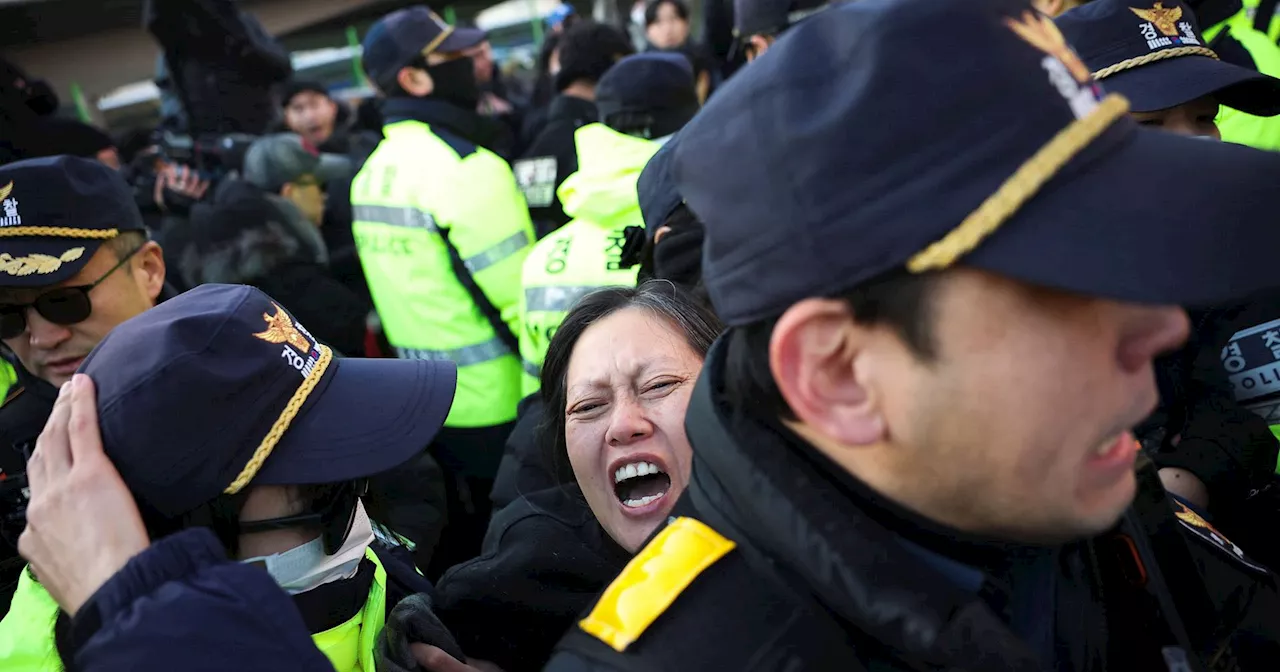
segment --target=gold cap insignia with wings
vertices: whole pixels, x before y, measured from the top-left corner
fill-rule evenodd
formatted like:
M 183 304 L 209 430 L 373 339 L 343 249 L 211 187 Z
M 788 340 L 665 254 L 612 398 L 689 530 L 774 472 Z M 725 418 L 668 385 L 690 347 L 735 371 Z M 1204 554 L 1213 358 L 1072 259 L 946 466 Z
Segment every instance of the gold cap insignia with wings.
M 1025 41 L 1061 62 L 1078 82 L 1084 84 L 1090 80 L 1090 71 L 1071 48 L 1063 35 L 1051 19 L 1029 10 L 1023 13 L 1021 20 L 1005 18 L 1006 25 Z
M 58 256 L 35 253 L 19 257 L 15 257 L 8 253 L 0 254 L 0 272 L 13 276 L 44 275 L 56 272 L 65 264 L 80 259 L 85 251 L 85 247 L 76 247 L 69 249 Z
M 1177 22 L 1183 17 L 1183 9 L 1179 6 L 1165 8 L 1162 2 L 1156 2 L 1151 9 L 1141 9 L 1130 7 L 1131 11 L 1139 17 L 1153 24 L 1164 36 L 1178 36 Z
M 2 201 L 9 197 L 14 187 L 14 182 L 10 181 L 6 186 L 0 187 L 0 201 Z
M 276 311 L 274 315 L 263 313 L 263 318 L 268 326 L 264 332 L 256 333 L 252 336 L 270 343 L 286 343 L 293 347 L 303 354 L 309 353 L 312 346 L 311 342 L 296 328 L 286 311 L 273 301 L 272 305 Z

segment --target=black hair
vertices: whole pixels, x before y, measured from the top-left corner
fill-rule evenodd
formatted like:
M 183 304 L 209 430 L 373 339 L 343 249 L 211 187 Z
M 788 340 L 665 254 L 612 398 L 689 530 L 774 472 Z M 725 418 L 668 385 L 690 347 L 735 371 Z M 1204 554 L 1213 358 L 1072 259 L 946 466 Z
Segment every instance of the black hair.
M 411 68 L 427 70 L 428 66 L 426 55 L 416 55 L 414 59 L 397 69 L 389 75 L 387 81 L 383 82 L 374 82 L 387 98 L 409 98 L 416 97 L 408 92 L 400 85 L 398 77 L 400 71 L 405 68 Z
M 118 259 L 122 259 L 127 255 L 138 249 L 148 241 L 148 236 L 146 232 L 142 231 L 131 230 L 122 232 L 113 238 L 107 240 L 104 245 L 114 253 Z
M 686 3 L 682 0 L 652 0 L 645 6 L 645 26 L 646 28 L 656 22 L 658 17 L 658 11 L 663 4 L 671 4 L 680 18 L 687 22 L 689 21 L 689 9 Z
M 548 443 L 553 452 L 546 463 L 552 465 L 560 483 L 573 483 L 574 477 L 568 463 L 565 436 L 565 410 L 567 399 L 567 369 L 576 344 L 587 328 L 617 312 L 632 307 L 645 309 L 657 318 L 665 320 L 681 334 L 691 349 L 701 357 L 705 356 L 711 345 L 723 330 L 723 325 L 706 304 L 697 300 L 691 293 L 668 281 L 652 280 L 635 287 L 608 287 L 592 292 L 581 299 L 568 314 L 551 339 L 541 372 L 541 396 L 544 403 L 544 421 L 540 430 L 551 439 Z
M 582 21 L 565 32 L 558 43 L 560 70 L 555 78 L 556 91 L 562 90 L 579 79 L 596 83 L 611 66 L 623 57 L 633 54 L 635 50 L 630 38 L 616 27 L 592 21 Z
M 911 274 L 903 270 L 890 273 L 836 296 L 846 303 L 854 321 L 863 326 L 885 326 L 895 331 L 918 358 L 927 362 L 936 359 L 937 351 L 934 339 L 931 302 L 937 274 Z M 772 375 L 769 362 L 769 344 L 780 314 L 742 327 L 731 328 L 726 336 L 725 371 L 724 387 L 727 401 L 736 410 L 749 416 L 795 419 L 794 413 L 783 397 Z

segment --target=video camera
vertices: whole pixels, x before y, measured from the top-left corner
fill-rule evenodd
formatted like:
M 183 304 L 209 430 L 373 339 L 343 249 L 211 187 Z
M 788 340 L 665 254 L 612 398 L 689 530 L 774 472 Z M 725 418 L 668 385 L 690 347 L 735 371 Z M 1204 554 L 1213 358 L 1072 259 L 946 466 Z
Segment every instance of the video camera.
M 233 171 L 238 171 L 242 168 L 245 155 L 250 145 L 257 140 L 258 136 L 238 133 L 198 137 L 165 131 L 157 139 L 160 155 L 168 163 L 190 166 L 200 172 L 203 178 L 215 181 Z

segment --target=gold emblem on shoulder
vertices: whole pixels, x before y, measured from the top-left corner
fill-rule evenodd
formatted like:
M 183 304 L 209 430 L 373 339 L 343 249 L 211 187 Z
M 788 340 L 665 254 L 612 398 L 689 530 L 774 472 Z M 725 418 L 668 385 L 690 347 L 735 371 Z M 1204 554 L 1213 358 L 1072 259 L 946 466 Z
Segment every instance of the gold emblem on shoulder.
M 1090 78 L 1090 72 L 1069 45 L 1064 36 L 1051 19 L 1029 10 L 1023 13 L 1021 20 L 1006 17 L 1005 24 L 1025 41 L 1062 63 L 1079 83 L 1087 83 Z
M 1183 9 L 1178 6 L 1167 8 L 1163 7 L 1163 2 L 1155 2 L 1151 9 L 1142 9 L 1130 7 L 1131 11 L 1140 18 L 1153 24 L 1165 36 L 1175 37 L 1179 35 L 1176 23 L 1183 17 Z
M 78 260 L 86 250 L 83 246 L 70 249 L 58 256 L 35 253 L 20 257 L 14 257 L 8 253 L 0 253 L 0 272 L 14 276 L 28 276 L 34 274 L 50 274 L 60 269 L 63 264 Z
M 263 332 L 252 334 L 257 338 L 270 343 L 287 343 L 303 354 L 310 352 L 312 344 L 294 325 L 286 311 L 273 301 L 272 305 L 276 311 L 274 315 L 263 313 L 263 318 L 267 325 L 267 329 Z

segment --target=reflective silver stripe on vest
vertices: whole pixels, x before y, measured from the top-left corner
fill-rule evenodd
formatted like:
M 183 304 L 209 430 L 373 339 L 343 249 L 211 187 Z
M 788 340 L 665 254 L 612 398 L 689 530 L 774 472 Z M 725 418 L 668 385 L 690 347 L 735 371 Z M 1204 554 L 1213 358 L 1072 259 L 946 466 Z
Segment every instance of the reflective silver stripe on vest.
M 600 286 L 545 286 L 541 287 L 527 287 L 525 291 L 526 311 L 568 312 L 581 298 L 595 290 L 603 288 Z
M 479 364 L 498 359 L 511 354 L 503 342 L 498 337 L 483 343 L 453 350 L 430 350 L 396 347 L 398 358 L 416 360 L 439 361 L 451 361 L 456 363 L 459 367 Z
M 522 358 L 521 361 L 524 372 L 535 378 L 540 378 L 541 371 L 540 366 Z
M 411 228 L 422 228 L 432 232 L 439 232 L 432 215 L 416 208 L 400 206 L 356 205 L 353 208 L 353 220 L 384 224 L 392 226 Z
M 527 232 L 520 231 L 485 250 L 464 260 L 464 264 L 473 275 L 508 258 L 529 246 L 531 241 Z

